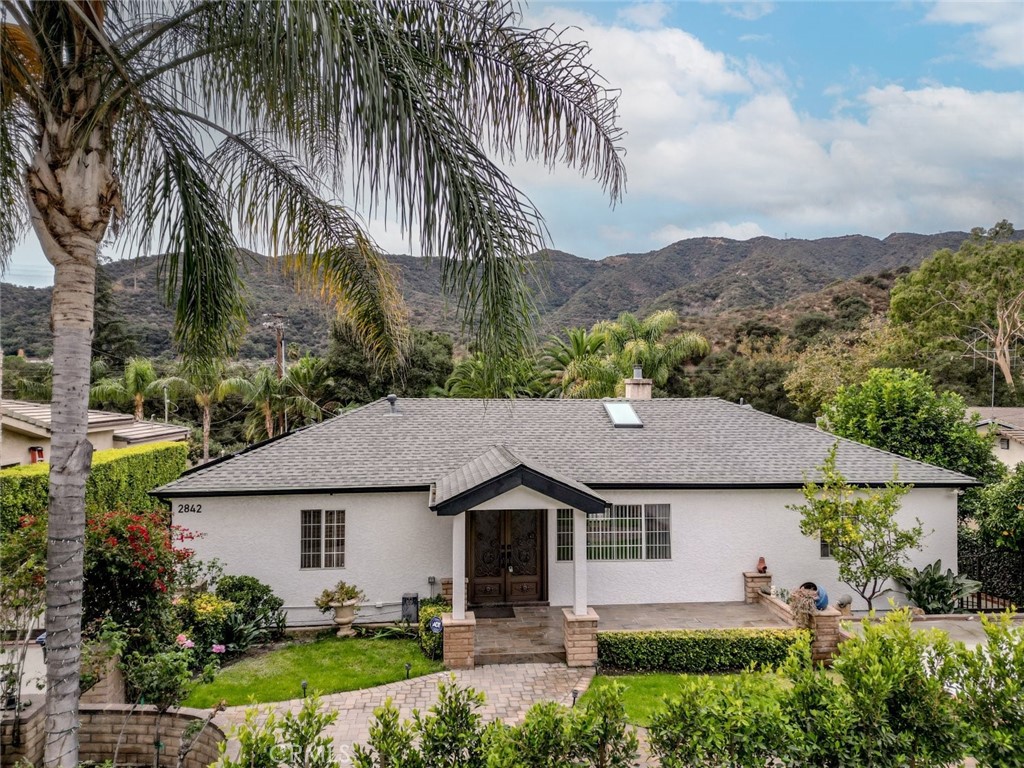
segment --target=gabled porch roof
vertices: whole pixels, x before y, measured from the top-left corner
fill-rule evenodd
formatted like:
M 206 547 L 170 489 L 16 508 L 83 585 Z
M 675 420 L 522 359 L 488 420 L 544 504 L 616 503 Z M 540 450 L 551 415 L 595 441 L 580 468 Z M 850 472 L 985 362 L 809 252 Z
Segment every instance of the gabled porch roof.
M 505 445 L 496 445 L 438 480 L 431 488 L 430 508 L 440 516 L 456 515 L 520 486 L 525 486 L 567 506 L 591 514 L 602 514 L 610 503 L 586 486 L 574 479 L 549 469 L 531 459 L 521 456 Z

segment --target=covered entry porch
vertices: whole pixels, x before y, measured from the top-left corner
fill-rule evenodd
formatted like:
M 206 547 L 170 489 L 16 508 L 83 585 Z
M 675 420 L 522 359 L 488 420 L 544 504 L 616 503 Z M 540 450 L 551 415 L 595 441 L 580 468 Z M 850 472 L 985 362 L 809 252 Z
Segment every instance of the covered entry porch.
M 549 609 L 545 604 L 548 599 L 548 567 L 551 545 L 547 540 L 548 516 L 556 508 L 572 510 L 572 541 L 574 552 L 586 552 L 587 515 L 602 515 L 611 506 L 604 498 L 575 480 L 549 470 L 503 446 L 496 446 L 438 481 L 432 489 L 430 507 L 437 515 L 452 518 L 452 612 L 443 617 L 445 664 L 452 668 L 472 667 L 475 663 L 478 619 L 471 608 L 478 605 L 512 607 L 503 619 L 482 619 L 478 621 L 520 621 L 520 637 L 549 638 L 552 622 L 559 625 L 562 656 L 571 666 L 590 666 L 596 659 L 597 613 L 587 605 L 587 557 L 575 557 L 571 569 L 572 607 Z

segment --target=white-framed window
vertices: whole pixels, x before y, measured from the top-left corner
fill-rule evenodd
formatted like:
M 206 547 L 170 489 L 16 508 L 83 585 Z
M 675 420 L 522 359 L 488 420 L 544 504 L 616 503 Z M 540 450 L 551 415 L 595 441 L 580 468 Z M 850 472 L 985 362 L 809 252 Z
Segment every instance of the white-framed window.
M 609 513 L 587 517 L 587 559 L 593 561 L 649 560 L 671 560 L 670 504 L 629 505 L 614 505 Z M 556 513 L 556 561 L 572 561 L 574 556 L 573 543 L 574 518 L 572 509 L 559 509 Z
M 1010 446 L 1010 442 L 1009 438 L 999 438 L 999 445 L 1000 449 L 1005 450 L 1009 450 Z
M 345 564 L 345 510 L 302 510 L 300 529 L 300 568 L 305 569 L 328 568 L 343 568 Z
M 556 510 L 556 560 L 560 562 L 573 560 L 573 534 L 574 528 L 573 519 L 574 511 L 570 509 L 561 508 Z
M 819 533 L 820 555 L 821 559 L 832 559 L 833 557 L 830 544 L 821 538 Z

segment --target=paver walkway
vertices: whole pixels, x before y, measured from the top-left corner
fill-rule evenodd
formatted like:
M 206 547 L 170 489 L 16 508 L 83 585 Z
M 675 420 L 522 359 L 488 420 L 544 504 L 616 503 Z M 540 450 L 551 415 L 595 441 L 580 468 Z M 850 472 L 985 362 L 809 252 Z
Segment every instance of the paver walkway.
M 326 695 L 321 698 L 323 706 L 340 714 L 331 731 L 338 755 L 345 765 L 344 757 L 351 754 L 352 744 L 366 742 L 374 709 L 384 704 L 388 697 L 399 710 L 403 719 L 410 718 L 414 709 L 424 712 L 437 701 L 438 685 L 453 675 L 459 687 L 471 687 L 485 694 L 485 705 L 480 711 L 485 721 L 499 719 L 511 723 L 520 722 L 531 706 L 538 702 L 551 700 L 571 706 L 573 689 L 582 696 L 594 674 L 594 669 L 571 669 L 562 664 L 510 664 L 506 665 L 492 665 L 454 672 L 441 672 L 363 690 Z M 227 733 L 229 727 L 243 722 L 246 706 L 227 707 L 214 721 Z M 303 704 L 301 699 L 260 706 L 279 713 L 298 712 Z

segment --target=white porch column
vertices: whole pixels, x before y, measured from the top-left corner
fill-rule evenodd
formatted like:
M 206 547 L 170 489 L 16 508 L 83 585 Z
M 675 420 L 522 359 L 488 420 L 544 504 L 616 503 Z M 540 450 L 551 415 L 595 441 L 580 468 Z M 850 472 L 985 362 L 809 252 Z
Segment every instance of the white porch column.
M 586 616 L 588 612 L 587 597 L 587 517 L 586 513 L 577 509 L 573 509 L 573 562 L 574 594 L 573 613 L 577 616 Z
M 466 544 L 466 513 L 462 512 L 452 518 L 453 529 L 452 534 L 452 613 L 454 620 L 464 620 L 466 616 L 466 566 L 465 562 Z

